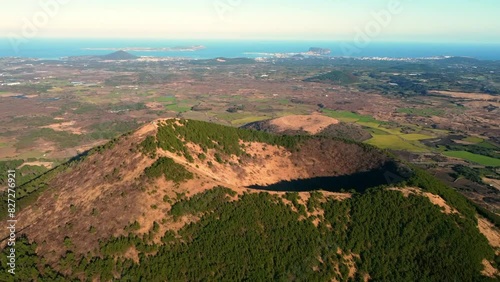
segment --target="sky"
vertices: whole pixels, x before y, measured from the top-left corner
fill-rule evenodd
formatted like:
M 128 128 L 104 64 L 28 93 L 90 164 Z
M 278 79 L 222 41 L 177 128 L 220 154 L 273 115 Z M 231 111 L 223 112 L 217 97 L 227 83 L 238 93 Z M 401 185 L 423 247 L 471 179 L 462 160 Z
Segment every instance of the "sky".
M 0 37 L 47 38 L 145 38 L 170 39 L 257 39 L 310 40 L 341 40 L 354 41 L 366 37 L 382 41 L 463 42 L 500 43 L 500 0 L 311 0 L 186 0 L 182 1 L 158 0 L 0 0 Z

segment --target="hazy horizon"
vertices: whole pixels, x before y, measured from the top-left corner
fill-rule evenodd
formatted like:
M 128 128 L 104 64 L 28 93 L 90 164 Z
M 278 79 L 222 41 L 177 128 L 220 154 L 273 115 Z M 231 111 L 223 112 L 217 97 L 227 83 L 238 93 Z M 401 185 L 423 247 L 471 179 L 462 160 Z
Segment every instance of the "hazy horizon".
M 446 0 L 438 3 L 425 0 L 416 2 L 408 0 L 340 1 L 321 1 L 289 3 L 283 0 L 268 2 L 262 0 L 248 1 L 212 0 L 208 1 L 194 0 L 187 3 L 153 0 L 143 3 L 128 1 L 111 0 L 106 2 L 73 0 L 48 0 L 44 1 L 24 1 L 12 3 L 2 9 L 1 15 L 3 20 L 0 24 L 0 38 L 38 38 L 99 39 L 104 38 L 202 40 L 271 40 L 353 41 L 365 34 L 375 41 L 400 42 L 417 42 L 500 43 L 500 22 L 495 18 L 500 12 L 500 2 L 491 0 L 479 1 L 454 1 Z

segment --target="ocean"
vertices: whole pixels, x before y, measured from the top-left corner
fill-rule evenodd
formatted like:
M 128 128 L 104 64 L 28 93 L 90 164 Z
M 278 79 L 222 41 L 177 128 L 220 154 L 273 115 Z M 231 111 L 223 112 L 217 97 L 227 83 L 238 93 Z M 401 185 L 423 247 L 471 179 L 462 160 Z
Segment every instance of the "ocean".
M 443 56 L 458 56 L 471 57 L 484 60 L 500 60 L 500 44 L 446 43 L 372 42 L 360 47 L 353 43 L 336 41 L 290 41 L 228 40 L 158 40 L 106 39 L 31 39 L 20 44 L 18 48 L 14 48 L 9 39 L 0 39 L 0 57 L 20 57 L 46 59 L 58 59 L 70 56 L 95 55 L 102 55 L 114 52 L 116 50 L 126 48 L 157 48 L 202 45 L 207 48 L 201 50 L 191 51 L 128 51 L 133 54 L 139 56 L 170 57 L 180 57 L 196 59 L 209 59 L 219 57 L 225 57 L 229 58 L 244 57 L 252 58 L 270 56 L 271 53 L 294 53 L 307 52 L 311 46 L 331 49 L 331 56 L 373 57 L 412 58 Z

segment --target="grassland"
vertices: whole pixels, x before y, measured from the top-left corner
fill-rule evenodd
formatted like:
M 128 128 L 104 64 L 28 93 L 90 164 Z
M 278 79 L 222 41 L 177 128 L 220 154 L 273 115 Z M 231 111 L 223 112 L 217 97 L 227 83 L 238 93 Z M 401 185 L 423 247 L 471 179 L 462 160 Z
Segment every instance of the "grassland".
M 472 144 L 478 144 L 483 142 L 485 140 L 483 139 L 478 137 L 472 136 L 470 136 L 465 138 L 462 141 L 468 142 Z
M 326 109 L 322 112 L 327 116 L 332 117 L 344 122 L 353 123 L 363 126 L 366 129 L 372 134 L 373 138 L 365 142 L 383 149 L 404 150 L 415 152 L 425 152 L 430 151 L 418 141 L 428 139 L 434 138 L 434 136 L 418 133 L 404 134 L 401 127 L 393 126 L 385 122 L 376 120 L 374 117 L 368 116 L 346 111 L 335 111 Z
M 465 151 L 447 151 L 443 152 L 443 154 L 449 157 L 459 158 L 486 166 L 500 167 L 500 159 L 497 159 L 477 154 L 475 154 Z
M 409 141 L 418 141 L 427 139 L 431 139 L 435 137 L 433 136 L 422 134 L 404 134 L 400 136 L 402 137 L 402 138 Z
M 266 116 L 250 116 L 243 118 L 234 120 L 232 121 L 231 122 L 232 125 L 240 126 L 245 124 L 260 121 L 270 119 L 270 117 Z
M 418 145 L 408 141 L 397 135 L 374 135 L 372 139 L 365 142 L 383 149 L 404 150 L 414 152 L 424 152 L 429 151 L 423 147 L 419 147 Z
M 336 111 L 325 109 L 323 109 L 323 113 L 327 116 L 346 122 L 370 122 L 379 123 L 377 120 L 370 116 L 364 115 L 362 115 L 355 113 L 347 111 Z
M 371 133 L 373 134 L 371 135 L 389 135 L 391 134 L 383 130 L 376 128 L 368 128 L 367 130 Z
M 191 108 L 191 106 L 182 104 L 173 104 L 165 106 L 166 109 L 172 111 L 180 113 L 189 111 Z

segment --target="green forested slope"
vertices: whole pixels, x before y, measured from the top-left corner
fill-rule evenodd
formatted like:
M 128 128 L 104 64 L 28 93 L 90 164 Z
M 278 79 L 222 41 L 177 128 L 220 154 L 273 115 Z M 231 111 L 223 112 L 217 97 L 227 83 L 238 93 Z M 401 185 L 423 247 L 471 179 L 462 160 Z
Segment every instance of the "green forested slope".
M 237 201 L 228 201 L 226 194 L 233 194 L 229 189 L 219 187 L 196 196 L 176 203 L 172 209 L 176 216 L 191 214 L 202 216 L 200 221 L 186 226 L 177 233 L 168 231 L 163 237 L 161 244 L 153 244 L 151 235 L 159 229 L 154 227 L 149 234 L 101 242 L 102 257 L 78 259 L 70 252 L 63 261 L 73 273 L 70 277 L 100 277 L 105 280 L 116 278 L 121 281 L 280 281 L 329 281 L 333 278 L 346 281 L 349 273 L 347 255 L 352 253 L 357 271 L 353 280 L 362 280 L 366 273 L 375 281 L 486 281 L 490 279 L 480 275 L 482 258 L 493 260 L 494 255 L 486 240 L 478 231 L 473 220 L 460 215 L 447 215 L 425 198 L 418 196 L 404 197 L 400 192 L 376 189 L 343 201 L 324 199 L 315 207 L 324 210 L 324 217 L 317 227 L 312 223 L 314 216 L 304 218 L 281 201 L 279 196 L 263 193 L 245 194 Z M 139 265 L 128 259 L 119 258 L 115 263 L 113 258 L 134 245 L 142 253 Z M 54 277 L 53 271 L 42 275 L 29 268 L 18 271 L 29 271 L 31 276 Z M 313 201 L 318 201 L 318 195 L 314 195 Z

